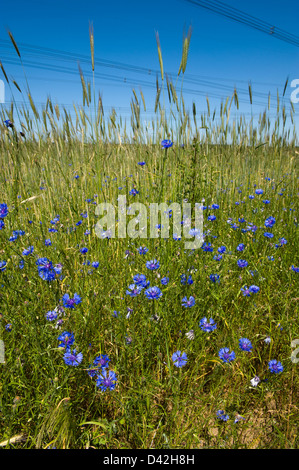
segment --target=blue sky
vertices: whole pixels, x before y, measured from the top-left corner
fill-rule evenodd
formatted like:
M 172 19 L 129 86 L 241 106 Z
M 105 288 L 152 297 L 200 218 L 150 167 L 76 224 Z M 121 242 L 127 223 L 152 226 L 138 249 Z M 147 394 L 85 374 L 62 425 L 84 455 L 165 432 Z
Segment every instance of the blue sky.
M 281 96 L 287 76 L 290 80 L 284 99 L 288 109 L 291 92 L 290 81 L 299 77 L 299 48 L 182 0 L 154 0 L 150 2 L 122 1 L 105 2 L 92 0 L 88 2 L 55 0 L 21 2 L 15 1 L 2 3 L 0 19 L 0 58 L 9 78 L 14 78 L 25 92 L 25 84 L 23 70 L 6 31 L 12 32 L 20 50 L 32 95 L 39 107 L 50 95 L 54 103 L 64 104 L 68 110 L 72 110 L 72 103 L 83 104 L 77 57 L 87 79 L 91 73 L 89 35 L 89 23 L 93 23 L 95 42 L 95 58 L 103 63 L 96 63 L 96 93 L 101 93 L 105 109 L 115 108 L 118 114 L 129 117 L 133 87 L 138 92 L 141 86 L 149 112 L 154 108 L 156 71 L 159 67 L 155 31 L 159 33 L 165 72 L 169 74 L 175 83 L 181 59 L 183 33 L 192 25 L 192 35 L 184 85 L 186 106 L 191 109 L 192 102 L 196 102 L 197 112 L 206 111 L 206 95 L 210 100 L 212 109 L 220 106 L 220 102 L 232 95 L 235 85 L 238 91 L 241 111 L 248 115 L 251 111 L 256 115 L 266 109 L 269 91 L 272 97 L 271 104 L 275 106 L 277 88 Z M 286 3 L 276 0 L 245 1 L 225 0 L 227 4 L 296 35 L 298 19 L 298 0 L 290 0 Z M 249 106 L 248 81 L 252 82 L 254 107 Z M 58 51 L 51 55 L 38 48 L 48 48 Z M 72 53 L 64 59 L 59 55 L 61 51 Z M 15 100 L 22 100 L 18 91 L 14 88 Z M 6 101 L 10 101 L 10 91 L 6 85 Z M 128 70 L 127 64 L 134 66 L 132 70 Z M 299 103 L 294 105 L 298 114 Z M 139 74 L 135 67 L 142 67 Z M 271 110 L 275 116 L 275 107 Z

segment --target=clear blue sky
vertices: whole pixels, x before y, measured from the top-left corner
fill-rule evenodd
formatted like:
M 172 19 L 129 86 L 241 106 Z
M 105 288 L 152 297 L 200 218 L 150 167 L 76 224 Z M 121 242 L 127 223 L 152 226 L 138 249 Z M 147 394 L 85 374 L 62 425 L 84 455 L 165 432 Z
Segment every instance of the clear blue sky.
M 11 2 L 2 2 L 0 18 L 0 58 L 9 77 L 15 79 L 25 91 L 23 71 L 6 31 L 12 32 L 20 50 L 33 97 L 36 103 L 45 103 L 47 97 L 71 110 L 73 103 L 83 103 L 76 55 L 90 57 L 89 32 L 89 22 L 93 24 L 95 40 L 95 58 L 105 63 L 95 65 L 96 91 L 101 93 L 105 109 L 109 110 L 113 106 L 120 115 L 129 116 L 133 88 L 138 92 L 141 86 L 149 110 L 154 108 L 156 75 L 153 71 L 159 69 L 155 32 L 159 33 L 165 71 L 170 74 L 175 82 L 181 58 L 183 31 L 192 26 L 192 35 L 184 85 L 186 102 L 189 108 L 194 100 L 198 111 L 206 110 L 205 96 L 209 96 L 212 108 L 219 107 L 221 101 L 232 95 L 235 85 L 238 89 L 241 110 L 249 114 L 248 81 L 252 82 L 254 106 L 252 111 L 257 114 L 266 108 L 268 92 L 271 91 L 272 103 L 276 104 L 277 88 L 281 96 L 287 76 L 291 80 L 299 77 L 299 48 L 241 24 L 235 22 L 182 0 L 121 1 L 117 0 L 108 2 L 96 1 L 30 0 L 26 2 L 15 0 Z M 241 10 L 297 36 L 299 8 L 297 0 L 282 1 L 274 0 L 254 0 L 250 1 L 226 0 L 225 4 Z M 65 61 L 58 55 L 51 56 L 35 48 L 39 47 L 72 53 Z M 128 64 L 146 69 L 141 72 L 115 67 L 116 63 Z M 81 59 L 80 64 L 86 77 L 91 71 L 91 65 Z M 289 85 L 285 95 L 285 102 L 289 103 L 292 90 Z M 18 90 L 14 89 L 15 99 L 21 100 Z M 10 101 L 10 93 L 6 86 L 6 101 Z M 70 73 L 58 71 L 65 67 Z M 294 105 L 298 115 L 299 103 Z M 31 51 L 24 44 L 34 46 Z

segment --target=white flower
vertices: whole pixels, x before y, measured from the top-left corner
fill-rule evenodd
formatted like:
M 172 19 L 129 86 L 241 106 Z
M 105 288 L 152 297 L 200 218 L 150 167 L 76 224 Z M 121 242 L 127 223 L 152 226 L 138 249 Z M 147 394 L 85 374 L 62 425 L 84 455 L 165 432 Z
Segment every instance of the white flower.
M 194 334 L 194 330 L 190 330 L 190 331 L 186 333 L 186 337 L 191 340 L 193 340 L 195 336 Z
M 255 387 L 259 384 L 260 380 L 261 379 L 257 376 L 255 376 L 252 380 L 251 378 L 251 382 L 250 380 L 252 386 Z

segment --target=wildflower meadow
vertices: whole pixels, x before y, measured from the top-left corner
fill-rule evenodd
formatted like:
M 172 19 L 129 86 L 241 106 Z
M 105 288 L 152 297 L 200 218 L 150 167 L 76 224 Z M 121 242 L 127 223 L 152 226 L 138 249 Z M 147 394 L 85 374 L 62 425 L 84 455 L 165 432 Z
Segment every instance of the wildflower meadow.
M 298 448 L 298 387 L 299 365 L 298 291 L 299 269 L 298 230 L 298 141 L 292 120 L 294 110 L 287 114 L 284 105 L 278 103 L 276 120 L 270 119 L 266 108 L 256 123 L 238 115 L 238 95 L 236 90 L 214 111 L 208 106 L 199 113 L 195 104 L 190 112 L 185 108 L 183 93 L 164 73 L 161 46 L 157 39 L 161 75 L 157 79 L 157 95 L 150 130 L 140 118 L 140 107 L 146 107 L 141 91 L 132 90 L 130 125 L 114 112 L 106 116 L 93 86 L 81 75 L 83 105 L 74 106 L 76 119 L 49 98 L 42 110 L 38 110 L 29 91 L 21 90 L 30 99 L 30 106 L 0 105 L 0 169 L 0 446 L 4 448 L 49 449 L 247 449 Z M 179 74 L 185 74 L 190 37 L 189 33 L 185 39 Z M 113 208 L 113 227 L 104 225 L 104 204 Z M 152 204 L 158 204 L 159 220 L 153 222 L 154 234 L 149 231 Z M 182 207 L 180 222 L 174 231 L 174 207 Z M 202 219 L 201 227 L 194 227 L 195 206 Z M 16 89 L 1 63 L 4 78 L 9 86 Z M 185 242 L 200 240 L 199 246 L 192 249 Z M 10 33 L 17 54 L 21 60 L 22 54 Z M 184 204 L 190 204 L 190 214 L 183 213 Z M 255 100 L 250 92 L 247 100 Z

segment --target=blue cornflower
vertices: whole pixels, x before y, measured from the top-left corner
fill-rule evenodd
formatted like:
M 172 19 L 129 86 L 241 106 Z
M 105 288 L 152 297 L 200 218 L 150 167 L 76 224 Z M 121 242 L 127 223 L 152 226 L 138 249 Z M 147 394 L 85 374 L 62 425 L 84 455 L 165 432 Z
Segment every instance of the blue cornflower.
M 133 189 L 129 191 L 129 195 L 130 194 L 134 196 L 135 196 L 140 192 L 134 188 Z
M 92 263 L 92 267 L 96 269 L 99 267 L 99 262 L 95 261 L 93 262 Z
M 184 351 L 182 354 L 179 350 L 172 354 L 172 360 L 175 366 L 179 368 L 180 368 L 186 365 L 187 361 L 187 355 Z
M 23 269 L 25 264 L 24 260 L 22 258 L 19 263 L 19 269 Z
M 126 295 L 130 295 L 131 297 L 135 297 L 140 294 L 143 288 L 143 286 L 136 286 L 135 284 L 130 284 L 128 287 L 127 291 L 126 289 Z
M 208 216 L 207 220 L 209 221 L 213 221 L 216 220 L 216 216 L 215 215 L 212 215 Z
M 243 268 L 247 267 L 248 266 L 248 262 L 245 260 L 244 260 L 241 259 L 237 261 L 237 263 L 238 267 Z
M 88 375 L 92 378 L 96 377 L 98 372 L 98 370 L 91 365 L 90 365 L 87 372 L 88 372 Z
M 71 332 L 64 331 L 58 338 L 59 342 L 60 340 L 59 347 L 65 347 L 69 348 L 74 342 L 74 334 Z
M 236 250 L 241 252 L 242 251 L 245 249 L 245 244 L 241 243 L 237 246 Z
M 182 299 L 182 306 L 187 307 L 185 308 L 190 308 L 195 305 L 195 300 L 193 296 L 190 296 L 189 299 L 189 301 L 186 296 Z
M 225 253 L 226 249 L 226 247 L 224 246 L 220 246 L 222 247 L 219 247 L 217 251 L 222 254 Z
M 38 273 L 40 277 L 44 280 L 49 281 L 51 281 L 55 279 L 57 274 L 58 275 L 62 273 L 61 272 L 62 267 L 60 264 L 53 266 L 53 263 L 46 258 L 39 258 L 36 262 L 36 263 L 38 267 Z
M 84 247 L 80 249 L 81 254 L 86 254 L 88 252 L 88 248 L 86 247 Z
M 52 244 L 52 243 L 50 239 L 46 239 L 44 243 L 45 243 L 46 246 L 51 246 Z
M 271 227 L 269 228 L 273 227 L 274 223 L 275 225 L 276 219 L 272 216 L 269 217 L 265 220 L 265 224 L 263 224 L 267 227 Z
M 6 266 L 7 262 L 5 261 L 0 261 L 0 271 L 4 272 L 6 270 Z
M 138 162 L 138 165 L 143 166 L 147 163 L 143 161 L 142 162 Z
M 218 354 L 220 358 L 221 359 L 226 363 L 233 361 L 235 359 L 235 355 L 234 351 L 230 352 L 229 353 L 229 348 L 225 347 L 220 349 Z
M 146 263 L 146 267 L 151 270 L 155 270 L 159 268 L 160 264 L 155 258 L 154 260 L 148 261 Z
M 250 351 L 252 349 L 252 345 L 249 339 L 245 338 L 241 338 L 239 341 L 239 345 L 240 349 L 242 349 L 244 351 Z
M 34 249 L 34 248 L 35 247 L 32 246 L 28 247 L 29 248 L 23 250 L 22 254 L 25 256 L 29 255 L 29 254 L 33 253 Z
M 113 390 L 115 388 L 117 380 L 117 377 L 115 372 L 110 370 L 109 373 L 107 370 L 103 370 L 101 374 L 98 377 L 96 383 L 97 387 L 98 387 L 103 391 L 109 390 Z
M 210 332 L 216 329 L 217 328 L 217 324 L 215 322 L 211 317 L 209 320 L 209 322 L 206 317 L 205 317 L 200 320 L 199 325 L 202 330 L 206 332 Z
M 265 232 L 264 235 L 266 238 L 273 238 L 274 237 L 273 233 L 267 232 Z
M 12 328 L 12 324 L 10 323 L 6 324 L 5 327 L 6 331 L 11 332 Z
M 13 128 L 14 126 L 11 120 L 8 119 L 4 121 L 4 125 L 5 124 L 7 128 Z
M 255 293 L 259 292 L 260 288 L 257 286 L 253 285 L 249 287 L 250 292 Z
M 281 362 L 278 361 L 274 359 L 275 360 L 270 360 L 268 364 L 270 372 L 273 373 L 279 373 L 283 371 L 283 367 L 281 363 Z
M 229 419 L 229 415 L 224 413 L 226 412 L 223 410 L 218 410 L 216 414 L 217 418 L 223 421 L 227 421 Z
M 265 192 L 261 189 L 256 189 L 255 192 L 257 195 L 260 195 L 264 193 Z
M 212 274 L 209 276 L 211 281 L 214 283 L 216 283 L 216 282 L 220 283 L 220 276 L 217 274 Z
M 140 255 L 143 255 L 147 253 L 148 252 L 148 248 L 144 247 L 139 247 L 138 250 L 137 250 Z
M 181 277 L 181 284 L 185 285 L 187 281 L 187 276 L 184 274 L 182 274 Z
M 246 286 L 245 285 L 242 289 L 241 287 L 241 291 L 242 291 L 244 296 L 250 296 L 251 294 L 251 293 L 250 289 Z
M 109 361 L 110 363 L 110 358 L 105 354 L 101 354 L 94 359 L 93 364 L 96 366 L 100 366 L 102 369 L 103 371 L 107 366 L 108 368 Z
M 162 147 L 166 149 L 167 148 L 172 147 L 173 143 L 171 140 L 164 139 L 161 143 Z
M 161 282 L 162 285 L 167 285 L 169 282 L 169 277 L 163 277 L 160 282 Z
M 133 276 L 133 279 L 137 287 L 138 286 L 139 286 L 143 288 L 148 287 L 149 283 L 146 279 L 146 276 L 142 274 L 137 274 Z
M 48 311 L 46 314 L 46 319 L 50 321 L 52 321 L 56 319 L 58 315 L 59 314 L 55 311 Z
M 13 235 L 18 237 L 19 236 L 23 236 L 25 233 L 25 231 L 19 230 L 15 230 L 14 232 L 13 230 Z
M 155 287 L 151 287 L 145 291 L 145 295 L 146 295 L 148 299 L 158 299 L 162 296 L 162 292 L 161 291 L 158 287 L 154 286 Z
M 294 272 L 298 273 L 299 271 L 299 267 L 294 267 L 296 266 L 292 265 L 291 268 Z
M 211 243 L 208 243 L 208 244 L 205 242 L 204 242 L 201 248 L 205 251 L 208 252 L 213 252 L 213 246 L 212 248 Z
M 76 351 L 76 349 L 72 350 L 74 351 L 69 350 L 64 354 L 63 358 L 66 364 L 72 366 L 77 366 L 81 363 L 83 358 L 83 354 L 81 352 L 77 354 Z
M 0 230 L 2 230 L 5 226 L 5 224 L 3 220 L 1 218 L 0 221 Z
M 75 293 L 73 298 L 70 298 L 69 294 L 65 293 L 62 298 L 63 306 L 66 308 L 74 309 L 76 305 L 77 305 L 82 302 L 82 298 L 76 293 Z
M 7 204 L 3 203 L 1 203 L 0 206 L 0 218 L 5 218 L 8 214 L 8 209 Z
M 214 209 L 219 209 L 219 205 L 217 204 L 212 204 L 211 207 L 214 211 Z

